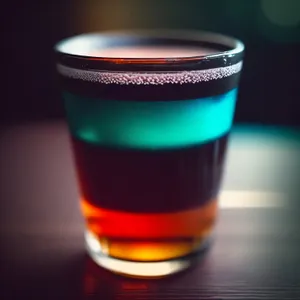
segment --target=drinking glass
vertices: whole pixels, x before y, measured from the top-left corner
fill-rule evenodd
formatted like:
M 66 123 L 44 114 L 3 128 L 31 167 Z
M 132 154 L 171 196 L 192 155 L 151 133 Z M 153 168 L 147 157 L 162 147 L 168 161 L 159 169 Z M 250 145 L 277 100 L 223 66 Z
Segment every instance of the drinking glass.
M 233 119 L 244 50 L 243 42 L 219 34 L 200 32 L 160 30 L 150 31 L 106 32 L 85 34 L 63 40 L 56 45 L 57 68 L 61 83 L 79 185 L 81 207 L 86 226 L 85 236 L 86 248 L 92 259 L 101 266 L 114 272 L 131 276 L 152 277 L 168 275 L 183 270 L 195 262 L 195 258 L 207 248 L 212 235 L 218 210 L 218 199 L 225 163 L 227 143 Z

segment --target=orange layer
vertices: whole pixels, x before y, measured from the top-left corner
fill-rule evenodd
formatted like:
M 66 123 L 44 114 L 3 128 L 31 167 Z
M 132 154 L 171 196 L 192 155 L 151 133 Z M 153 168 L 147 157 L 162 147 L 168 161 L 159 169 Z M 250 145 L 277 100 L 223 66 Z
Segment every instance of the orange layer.
M 217 200 L 209 201 L 206 205 L 193 209 L 179 212 L 167 213 L 133 213 L 109 210 L 93 206 L 86 200 L 82 198 L 81 203 L 82 211 L 87 220 L 88 229 L 100 237 L 138 239 L 153 239 L 168 238 L 201 237 L 206 235 L 207 231 L 210 231 L 215 219 L 217 210 Z

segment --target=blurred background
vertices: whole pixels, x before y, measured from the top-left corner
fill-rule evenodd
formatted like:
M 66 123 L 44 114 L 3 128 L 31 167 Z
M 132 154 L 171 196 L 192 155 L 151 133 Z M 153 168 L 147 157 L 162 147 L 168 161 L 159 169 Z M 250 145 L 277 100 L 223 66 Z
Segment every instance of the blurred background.
M 42 1 L 7 1 L 2 11 L 3 17 L 1 50 L 4 51 L 1 64 L 4 71 L 2 85 L 2 94 L 0 114 L 0 124 L 15 123 L 37 120 L 48 120 L 64 118 L 64 112 L 57 81 L 53 51 L 54 44 L 63 38 L 86 32 L 113 29 L 146 28 L 170 28 L 203 29 L 231 35 L 240 39 L 246 44 L 246 54 L 243 75 L 241 81 L 240 94 L 235 117 L 238 122 L 300 126 L 300 85 L 298 77 L 300 62 L 300 0 L 136 0 L 62 0 L 58 1 L 44 0 Z

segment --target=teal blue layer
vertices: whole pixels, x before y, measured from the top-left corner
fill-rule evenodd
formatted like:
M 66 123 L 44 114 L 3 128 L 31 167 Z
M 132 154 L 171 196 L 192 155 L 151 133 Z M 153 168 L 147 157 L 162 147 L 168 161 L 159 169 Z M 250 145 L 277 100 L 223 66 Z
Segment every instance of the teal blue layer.
M 65 92 L 64 95 L 65 103 L 72 135 L 82 140 L 100 145 L 125 147 L 145 149 L 160 149 L 187 146 L 200 143 L 204 143 L 223 135 L 230 130 L 234 113 L 237 92 L 237 88 L 222 95 L 211 97 L 190 100 L 174 101 L 145 102 L 129 101 L 121 101 L 86 98 Z

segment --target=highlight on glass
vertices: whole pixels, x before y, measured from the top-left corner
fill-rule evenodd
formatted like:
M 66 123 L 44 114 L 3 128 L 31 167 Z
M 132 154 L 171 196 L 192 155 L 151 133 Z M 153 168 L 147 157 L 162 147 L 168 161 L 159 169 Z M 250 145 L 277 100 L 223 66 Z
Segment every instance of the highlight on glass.
M 233 119 L 244 50 L 243 44 L 236 39 L 213 33 L 178 31 L 134 31 L 130 32 L 109 32 L 85 34 L 63 40 L 56 45 L 57 69 L 61 82 L 78 180 L 82 212 L 86 222 L 85 238 L 87 251 L 96 263 L 105 268 L 124 275 L 153 277 L 168 275 L 184 269 L 193 264 L 197 255 L 206 249 L 213 231 L 218 209 L 218 199 L 225 163 L 227 144 Z

